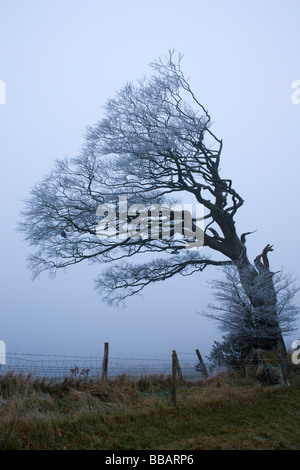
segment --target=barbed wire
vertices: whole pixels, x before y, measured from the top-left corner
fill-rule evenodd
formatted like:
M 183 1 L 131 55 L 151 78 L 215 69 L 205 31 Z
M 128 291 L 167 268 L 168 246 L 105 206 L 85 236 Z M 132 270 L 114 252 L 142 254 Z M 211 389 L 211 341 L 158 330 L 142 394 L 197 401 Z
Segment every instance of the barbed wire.
M 37 376 L 54 377 L 85 374 L 91 377 L 99 377 L 102 373 L 103 356 L 85 355 L 69 355 L 55 354 L 6 352 L 6 365 L 0 365 L 0 374 L 10 371 L 14 371 L 15 373 L 32 374 Z M 114 357 L 109 357 L 108 376 L 116 376 L 121 374 L 125 374 L 135 377 L 151 374 L 171 374 L 171 358 L 166 358 Z M 194 360 L 185 358 L 180 364 L 182 373 L 184 375 L 199 377 L 199 371 L 196 370 L 197 361 L 196 356 Z
M 6 352 L 6 364 L 0 364 L 0 374 L 4 374 L 8 372 L 31 375 L 42 377 L 69 377 L 73 375 L 77 376 L 100 377 L 102 373 L 103 356 L 71 355 L 32 353 L 28 353 Z M 133 377 L 140 377 L 144 375 L 159 374 L 171 374 L 172 367 L 171 358 L 162 358 L 116 357 L 109 357 L 108 364 L 108 377 L 114 377 L 123 374 Z M 179 365 L 183 377 L 194 378 L 201 378 L 203 374 L 203 367 L 193 352 L 181 352 L 177 354 L 179 361 Z M 257 359 L 247 360 L 246 367 L 257 364 Z M 264 363 L 272 363 L 272 359 L 264 358 Z M 195 356 L 194 359 L 187 359 L 186 356 Z

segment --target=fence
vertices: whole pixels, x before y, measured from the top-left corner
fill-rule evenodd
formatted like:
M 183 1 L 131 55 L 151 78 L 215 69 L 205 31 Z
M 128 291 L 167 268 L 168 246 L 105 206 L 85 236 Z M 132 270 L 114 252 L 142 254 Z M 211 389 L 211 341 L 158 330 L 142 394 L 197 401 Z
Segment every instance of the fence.
M 169 358 L 138 358 L 110 357 L 108 353 L 108 343 L 105 343 L 103 356 L 82 356 L 76 355 L 72 356 L 20 353 L 6 353 L 6 364 L 0 365 L 0 374 L 5 374 L 10 371 L 19 374 L 28 375 L 30 374 L 36 377 L 55 378 L 63 378 L 73 376 L 98 377 L 104 380 L 125 374 L 131 378 L 138 378 L 145 375 L 154 374 L 162 374 L 171 375 L 174 368 L 172 361 L 172 352 Z M 193 380 L 201 379 L 207 375 L 204 363 L 202 368 L 199 368 L 199 361 L 201 357 L 198 349 L 196 353 L 177 353 L 176 373 L 184 379 Z
M 166 375 L 171 377 L 171 402 L 176 406 L 176 398 L 177 378 L 191 381 L 205 379 L 209 375 L 201 355 L 198 349 L 193 353 L 177 353 L 174 349 L 169 358 L 161 359 L 153 359 L 109 357 L 109 345 L 105 342 L 103 357 L 91 356 L 70 356 L 20 353 L 6 353 L 6 359 L 5 364 L 0 364 L 0 375 L 4 375 L 9 372 L 40 378 L 56 379 L 60 380 L 67 377 L 85 378 L 98 378 L 103 382 L 123 374 L 132 379 L 137 379 L 143 376 L 156 375 Z M 253 357 L 245 364 L 234 369 L 244 368 L 247 375 L 262 379 L 273 384 L 284 383 L 283 370 L 273 358 L 261 357 L 257 352 L 257 357 Z M 196 361 L 195 352 L 197 357 Z

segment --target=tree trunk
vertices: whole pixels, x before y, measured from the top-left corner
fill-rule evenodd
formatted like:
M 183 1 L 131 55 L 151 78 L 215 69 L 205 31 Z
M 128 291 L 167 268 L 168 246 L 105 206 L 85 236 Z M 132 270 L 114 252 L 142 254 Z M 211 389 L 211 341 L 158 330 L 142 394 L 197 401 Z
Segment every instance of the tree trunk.
M 241 283 L 254 308 L 258 315 L 255 322 L 261 327 L 262 331 L 266 329 L 266 337 L 258 340 L 257 344 L 253 344 L 254 348 L 268 350 L 273 352 L 276 358 L 280 361 L 281 373 L 281 377 L 279 381 L 282 383 L 287 383 L 287 352 L 279 324 L 277 313 L 277 305 L 276 292 L 273 281 L 273 274 L 269 269 L 269 263 L 267 257 L 267 251 L 273 251 L 271 246 L 267 244 L 261 255 L 257 256 L 253 266 L 247 257 L 245 248 L 241 251 L 241 255 L 235 263 L 238 270 Z M 261 317 L 261 326 L 259 324 Z M 270 336 L 270 330 L 272 333 Z M 262 257 L 263 263 L 261 261 Z
M 215 220 L 223 232 L 224 238 L 219 236 L 215 230 L 211 230 L 214 236 L 212 237 L 206 235 L 204 239 L 206 245 L 215 250 L 230 258 L 237 267 L 241 283 L 250 301 L 255 313 L 255 323 L 262 333 L 264 327 L 270 334 L 266 334 L 266 337 L 261 336 L 253 346 L 258 349 L 272 350 L 280 362 L 282 373 L 282 378 L 281 382 L 287 383 L 287 353 L 278 320 L 276 292 L 273 281 L 273 274 L 269 268 L 269 264 L 267 253 L 274 250 L 269 244 L 265 247 L 261 254 L 256 257 L 253 264 L 249 261 L 245 244 L 246 240 L 246 236 L 252 232 L 243 233 L 239 239 L 236 231 L 234 222 L 230 214 L 225 214 L 220 211 L 216 211 L 213 215 Z

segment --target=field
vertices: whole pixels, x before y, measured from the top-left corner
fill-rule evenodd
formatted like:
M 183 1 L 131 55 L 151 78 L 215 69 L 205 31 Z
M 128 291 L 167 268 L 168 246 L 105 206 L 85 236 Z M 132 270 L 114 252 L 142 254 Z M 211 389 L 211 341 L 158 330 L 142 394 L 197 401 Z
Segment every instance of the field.
M 262 450 L 288 449 L 297 451 L 300 447 L 300 403 L 299 398 L 300 376 L 299 366 L 294 366 L 290 372 L 290 386 L 272 386 L 244 377 L 239 373 L 226 373 L 197 382 L 178 381 L 176 407 L 171 402 L 171 380 L 169 376 L 162 375 L 146 376 L 134 381 L 124 375 L 105 383 L 93 380 L 70 378 L 57 383 L 10 373 L 0 377 L 0 450 L 7 450 L 125 450 L 199 450 L 203 449 Z

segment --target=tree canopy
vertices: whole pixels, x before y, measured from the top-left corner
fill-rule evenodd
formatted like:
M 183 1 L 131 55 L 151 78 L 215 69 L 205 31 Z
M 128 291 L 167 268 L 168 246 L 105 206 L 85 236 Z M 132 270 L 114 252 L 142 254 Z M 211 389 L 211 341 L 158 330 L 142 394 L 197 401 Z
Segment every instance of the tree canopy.
M 33 248 L 29 263 L 34 276 L 47 269 L 52 275 L 57 270 L 85 260 L 102 265 L 97 285 L 108 302 L 117 302 L 141 290 L 149 283 L 166 279 L 178 273 L 188 275 L 196 271 L 202 271 L 207 265 L 222 265 L 239 258 L 243 245 L 235 230 L 234 215 L 243 202 L 242 198 L 233 188 L 231 180 L 220 176 L 220 160 L 223 143 L 212 131 L 211 118 L 204 106 L 198 101 L 181 69 L 181 55 L 176 62 L 171 51 L 168 57 L 159 59 L 151 64 L 153 75 L 135 83 L 128 83 L 111 99 L 104 105 L 104 117 L 95 125 L 87 128 L 84 142 L 79 156 L 57 160 L 53 170 L 34 188 L 22 214 L 19 227 Z M 161 207 L 187 200 L 204 206 L 206 226 L 203 235 L 203 245 L 225 256 L 215 260 L 202 254 L 200 250 L 186 250 L 186 237 L 154 237 L 97 237 L 97 209 L 100 204 L 116 205 L 120 196 L 128 198 L 128 205 L 139 204 Z M 102 264 L 113 261 L 114 265 L 105 270 Z M 140 263 L 128 262 L 135 254 Z M 222 233 L 222 238 L 216 231 L 216 223 Z M 146 253 L 152 256 L 142 258 L 137 256 Z

